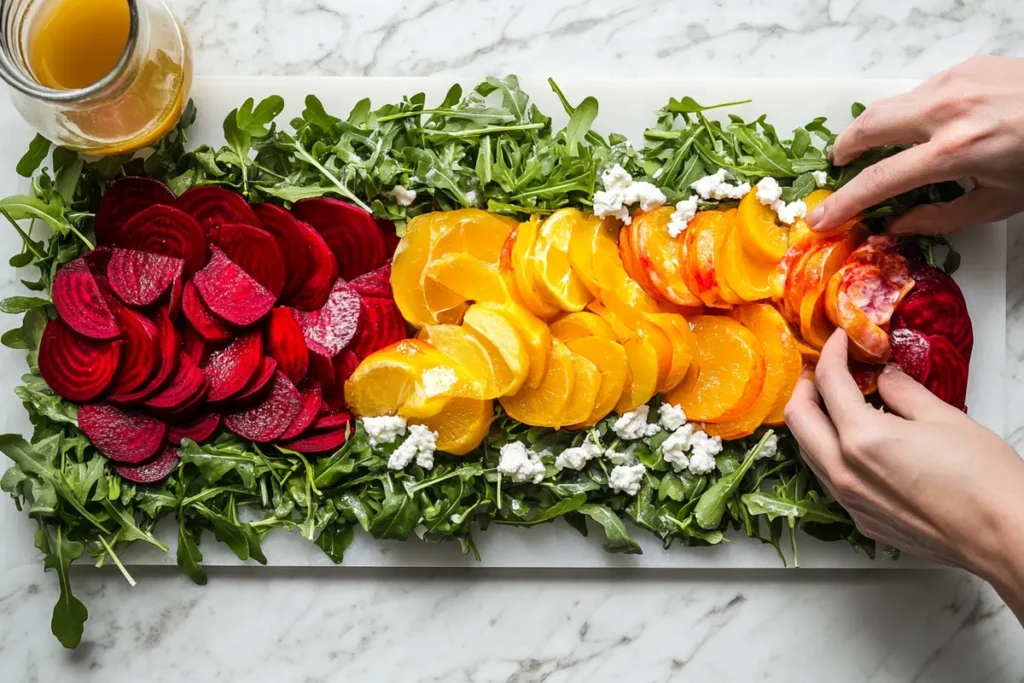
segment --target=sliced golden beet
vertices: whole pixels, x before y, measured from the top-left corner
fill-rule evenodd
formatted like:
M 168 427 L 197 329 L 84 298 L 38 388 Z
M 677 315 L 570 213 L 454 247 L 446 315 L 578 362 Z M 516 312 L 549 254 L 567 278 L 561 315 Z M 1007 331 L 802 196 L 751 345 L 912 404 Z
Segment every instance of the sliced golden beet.
M 576 356 L 585 358 L 595 365 L 600 372 L 600 385 L 591 414 L 585 419 L 571 426 L 577 428 L 586 428 L 592 426 L 609 414 L 623 394 L 627 382 L 630 378 L 629 363 L 625 350 L 621 344 L 611 340 L 592 336 L 576 338 L 567 342 L 567 346 Z
M 551 342 L 549 356 L 546 362 L 547 370 L 540 385 L 534 388 L 524 386 L 516 394 L 501 398 L 500 403 L 511 418 L 530 425 L 557 428 L 563 426 L 563 420 L 575 385 L 575 367 L 572 354 L 562 342 L 556 339 Z
M 585 421 L 594 412 L 601 384 L 602 376 L 598 366 L 583 355 L 572 353 L 574 369 L 574 388 L 562 420 L 563 425 L 571 425 Z

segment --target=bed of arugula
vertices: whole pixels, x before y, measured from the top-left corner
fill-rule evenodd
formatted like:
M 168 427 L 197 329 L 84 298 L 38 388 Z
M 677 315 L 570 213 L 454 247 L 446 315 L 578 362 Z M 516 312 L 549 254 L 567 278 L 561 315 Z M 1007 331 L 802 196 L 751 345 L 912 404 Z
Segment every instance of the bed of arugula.
M 140 155 L 86 160 L 37 136 L 16 170 L 32 180 L 30 194 L 0 199 L 0 209 L 24 243 L 9 265 L 39 274 L 22 281 L 29 294 L 0 301 L 1 312 L 21 316 L 21 323 L 1 336 L 4 346 L 27 351 L 28 372 L 16 391 L 33 425 L 32 435 L 0 435 L 0 450 L 15 463 L 3 475 L 0 485 L 38 525 L 35 544 L 60 581 L 60 596 L 51 623 L 53 634 L 68 648 L 80 643 L 88 611 L 70 590 L 69 565 L 81 559 L 114 564 L 132 581 L 118 554 L 140 541 L 176 553 L 179 568 L 198 585 L 206 582 L 201 546 L 212 538 L 227 545 L 240 559 L 267 563 L 260 543 L 275 528 L 300 533 L 340 564 L 358 528 L 382 541 L 456 541 L 464 553 L 476 554 L 473 535 L 493 524 L 528 526 L 562 519 L 581 534 L 598 531 L 608 552 L 640 553 L 632 534 L 638 528 L 657 535 L 666 546 L 715 546 L 735 533 L 757 538 L 797 564 L 796 529 L 823 540 L 843 540 L 874 554 L 874 543 L 858 534 L 846 513 L 830 499 L 797 456 L 795 445 L 783 429 L 778 460 L 755 460 L 757 438 L 727 443 L 716 472 L 706 477 L 673 472 L 659 454 L 666 433 L 639 442 L 634 453 L 649 469 L 637 497 L 613 492 L 607 487 L 608 463 L 598 458 L 580 472 L 549 469 L 543 484 L 511 485 L 497 474 L 498 449 L 511 440 L 527 440 L 538 452 L 578 445 L 587 434 L 527 427 L 499 413 L 482 448 L 460 460 L 441 455 L 434 470 L 388 471 L 389 446 L 371 448 L 361 424 L 336 454 L 314 461 L 275 447 L 261 448 L 224 431 L 211 444 L 184 443 L 180 468 L 160 486 L 135 486 L 120 480 L 77 428 L 75 406 L 52 394 L 38 374 L 36 352 L 44 325 L 55 314 L 48 294 L 57 268 L 92 247 L 92 216 L 108 183 L 123 175 L 148 175 L 165 181 L 179 194 L 193 185 L 216 183 L 236 188 L 254 201 L 290 202 L 327 193 L 353 201 L 396 223 L 400 235 L 408 218 L 421 213 L 476 205 L 521 218 L 567 206 L 589 207 L 601 169 L 615 162 L 661 187 L 671 202 L 687 197 L 691 182 L 722 167 L 749 182 L 768 175 L 783 180 L 787 202 L 805 196 L 815 187 L 810 171 L 827 170 L 841 185 L 869 163 L 897 150 L 877 149 L 849 168 L 831 168 L 824 151 L 835 136 L 818 118 L 782 139 L 764 117 L 748 123 L 732 115 L 720 121 L 691 98 L 673 99 L 658 114 L 640 150 L 620 135 L 601 136 L 593 128 L 599 103 L 591 96 L 573 106 L 551 82 L 568 115 L 568 124 L 558 131 L 511 77 L 487 80 L 467 93 L 454 85 L 443 101 L 429 108 L 422 93 L 376 109 L 365 99 L 344 119 L 330 114 L 312 94 L 287 130 L 276 122 L 285 104 L 279 96 L 245 103 L 224 120 L 225 147 L 190 147 L 187 133 L 197 114 L 191 103 L 176 130 Z M 920 203 L 950 198 L 956 186 L 931 186 L 877 206 L 870 218 L 875 222 Z M 396 183 L 418 192 L 413 206 L 399 207 L 388 192 Z M 592 431 L 604 446 L 624 451 L 610 430 L 610 417 Z M 161 540 L 154 531 L 159 521 L 174 519 L 178 538 Z M 943 250 L 949 268 L 955 268 L 956 252 Z

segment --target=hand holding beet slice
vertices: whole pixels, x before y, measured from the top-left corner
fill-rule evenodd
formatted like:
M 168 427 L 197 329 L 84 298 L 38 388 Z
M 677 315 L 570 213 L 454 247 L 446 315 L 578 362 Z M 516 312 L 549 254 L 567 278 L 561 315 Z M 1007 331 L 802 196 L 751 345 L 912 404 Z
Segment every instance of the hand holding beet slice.
M 203 443 L 210 439 L 221 424 L 221 416 L 216 413 L 201 413 L 187 422 L 170 426 L 168 440 L 172 445 L 180 446 L 183 439 L 188 439 L 199 444 Z
M 265 443 L 273 441 L 283 434 L 302 408 L 302 400 L 298 390 L 281 372 L 275 374 L 270 393 L 262 402 L 250 408 L 226 415 L 223 421 L 226 427 L 233 432 L 256 443 Z
M 123 350 L 118 371 L 109 391 L 113 395 L 129 393 L 139 389 L 152 377 L 160 362 L 159 331 L 158 327 L 142 314 L 124 306 L 115 306 L 114 314 L 123 333 Z
M 262 362 L 263 353 L 261 335 L 257 332 L 251 332 L 236 339 L 225 348 L 212 352 L 203 366 L 203 371 L 211 386 L 206 399 L 212 403 L 222 402 L 239 394 L 249 384 Z
M 154 205 L 134 216 L 125 226 L 118 241 L 113 246 L 178 258 L 184 260 L 184 275 L 186 280 L 191 278 L 195 272 L 205 264 L 208 256 L 208 249 L 206 237 L 200 225 L 190 216 L 172 206 Z
M 175 203 L 176 207 L 193 217 L 209 235 L 217 227 L 229 224 L 243 224 L 260 227 L 260 222 L 243 196 L 233 191 L 217 186 L 199 186 L 188 190 L 179 197 Z
M 146 415 L 125 412 L 110 404 L 87 404 L 80 407 L 78 417 L 79 427 L 96 448 L 113 461 L 130 464 L 138 464 L 153 458 L 164 444 L 169 429 L 165 422 Z
M 91 339 L 102 340 L 111 340 L 120 336 L 121 331 L 114 316 L 107 303 L 85 258 L 79 258 L 60 268 L 54 277 L 52 294 L 55 306 L 60 316 L 68 326 L 76 332 Z
M 39 349 L 38 362 L 40 374 L 54 393 L 70 401 L 78 403 L 93 400 L 105 392 L 114 380 L 119 364 L 122 342 L 96 341 L 77 334 L 61 319 L 49 321 L 43 333 Z
M 157 302 L 171 287 L 176 279 L 181 279 L 184 263 L 181 259 L 148 252 L 122 249 L 114 249 L 108 265 L 108 279 L 113 290 L 120 300 L 126 304 L 135 307 L 147 307 Z
M 275 305 L 276 297 L 226 256 L 223 251 L 215 247 L 209 263 L 203 269 L 196 273 L 194 283 L 203 301 L 212 312 L 226 322 L 239 327 L 248 327 L 264 317 Z
M 299 387 L 302 402 L 299 412 L 279 439 L 283 441 L 295 438 L 302 434 L 311 426 L 318 416 L 322 405 L 322 393 L 320 384 L 313 380 L 308 380 Z
M 286 276 L 283 256 L 276 240 L 263 229 L 243 224 L 224 224 L 213 232 L 215 243 L 226 255 L 233 262 L 272 293 L 276 297 L 280 297 L 284 287 Z
M 320 310 L 300 315 L 298 320 L 309 348 L 318 351 L 331 358 L 341 353 L 350 343 L 359 329 L 362 307 L 359 295 L 342 279 L 338 279 L 331 290 L 330 295 L 325 305 Z
M 98 244 L 103 245 L 112 245 L 118 243 L 123 228 L 130 219 L 152 205 L 174 205 L 176 195 L 164 184 L 151 178 L 139 177 L 126 177 L 116 181 L 109 186 L 97 211 L 94 222 L 94 228 Z
M 292 212 L 295 217 L 309 224 L 320 233 L 338 263 L 338 275 L 347 280 L 351 280 L 379 266 L 385 259 L 386 246 L 384 236 L 371 215 L 358 207 L 336 199 L 325 197 L 303 199 L 294 205 Z
M 308 372 L 309 364 L 309 354 L 303 333 L 293 313 L 289 308 L 274 308 L 270 316 L 267 331 L 266 354 L 277 361 L 278 368 L 296 385 L 301 382 Z
M 177 450 L 170 446 L 165 446 L 155 458 L 148 462 L 136 465 L 118 464 L 113 464 L 114 471 L 121 477 L 130 482 L 143 485 L 159 483 L 166 479 L 176 468 L 180 458 Z
M 204 304 L 194 283 L 190 282 L 184 286 L 182 298 L 182 311 L 193 329 L 203 340 L 213 343 L 225 342 L 235 337 L 235 332 L 225 323 L 216 317 Z
M 311 226 L 298 220 L 287 211 L 273 204 L 263 203 L 252 207 L 265 229 L 277 242 L 283 256 L 286 274 L 282 302 L 304 311 L 319 310 L 327 299 L 338 273 L 338 264 L 325 241 Z

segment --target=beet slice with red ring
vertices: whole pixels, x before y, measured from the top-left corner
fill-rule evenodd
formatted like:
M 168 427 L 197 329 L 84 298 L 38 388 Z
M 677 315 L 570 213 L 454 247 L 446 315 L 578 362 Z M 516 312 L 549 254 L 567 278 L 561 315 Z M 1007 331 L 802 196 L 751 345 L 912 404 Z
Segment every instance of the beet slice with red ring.
M 393 258 L 401 239 L 397 235 L 397 231 L 393 222 L 386 219 L 381 219 L 377 218 L 375 221 L 384 239 L 385 245 L 385 255 L 388 260 Z
M 92 400 L 103 394 L 113 382 L 119 366 L 122 342 L 98 341 L 89 339 L 76 333 L 61 319 L 48 322 L 41 339 L 38 357 L 40 375 L 54 393 L 70 401 L 78 403 Z
M 60 268 L 54 277 L 52 293 L 54 304 L 60 316 L 68 326 L 76 332 L 91 339 L 100 340 L 111 340 L 120 337 L 121 331 L 116 320 L 85 258 L 78 258 Z
M 172 445 L 180 446 L 183 439 L 187 439 L 199 444 L 204 443 L 212 437 L 221 424 L 221 415 L 217 413 L 200 413 L 187 422 L 171 425 L 168 434 L 168 440 Z
M 184 276 L 187 281 L 206 263 L 208 253 L 207 237 L 197 221 L 187 214 L 171 206 L 154 205 L 134 216 L 125 226 L 120 238 L 113 246 L 178 258 L 184 261 Z
M 110 247 L 99 246 L 82 254 L 80 258 L 85 261 L 94 276 L 106 276 L 109 263 L 113 251 Z
M 924 383 L 931 369 L 931 346 L 927 337 L 916 330 L 901 327 L 892 329 L 890 333 L 890 344 L 892 351 L 891 360 L 908 375 L 920 383 Z
M 108 278 L 112 289 L 122 303 L 138 308 L 151 306 L 170 290 L 175 281 L 182 276 L 184 262 L 180 259 L 154 253 L 123 249 L 114 249 L 108 264 Z
M 97 243 L 101 245 L 112 245 L 117 243 L 125 226 L 131 218 L 153 205 L 173 205 L 176 200 L 174 193 L 164 184 L 154 179 L 142 177 L 126 177 L 116 181 L 108 187 L 94 218 L 94 227 Z
M 214 243 L 226 254 L 228 258 L 268 290 L 276 297 L 280 297 L 284 287 L 286 276 L 283 256 L 276 240 L 265 230 L 249 225 L 236 223 L 218 226 L 212 233 Z
M 241 405 L 247 405 L 262 400 L 264 394 L 270 390 L 273 377 L 278 369 L 278 364 L 274 359 L 268 356 L 264 356 L 260 367 L 250 382 L 232 402 Z
M 363 297 L 371 297 L 393 299 L 393 292 L 390 281 L 392 267 L 390 262 L 377 269 L 362 275 L 350 281 L 350 286 Z
M 322 352 L 309 348 L 309 366 L 308 377 L 320 383 L 323 399 L 325 402 L 335 394 L 336 383 L 335 380 L 335 369 L 331 359 Z
M 194 283 L 190 282 L 184 286 L 182 298 L 182 309 L 185 317 L 193 329 L 203 340 L 213 343 L 219 343 L 229 341 L 237 335 L 229 326 L 214 315 L 203 302 Z
M 327 300 L 338 274 L 338 263 L 322 236 L 309 225 L 296 219 L 291 213 L 273 204 L 263 203 L 252 207 L 265 229 L 277 242 L 284 260 L 286 278 L 281 298 L 282 302 L 304 311 L 319 310 Z
M 168 426 L 166 422 L 145 414 L 125 412 L 114 405 L 104 404 L 88 404 L 80 406 L 78 416 L 79 427 L 96 448 L 112 461 L 130 464 L 143 463 L 157 455 L 167 438 Z
M 164 447 L 156 457 L 148 462 L 137 465 L 113 464 L 112 468 L 119 476 L 132 483 L 144 485 L 160 483 L 172 474 L 177 467 L 180 457 L 176 449 L 168 445 Z
M 386 258 L 386 246 L 383 234 L 371 215 L 364 210 L 351 204 L 328 197 L 318 197 L 297 201 L 292 209 L 293 216 L 310 225 L 322 236 L 338 263 L 338 275 L 347 280 L 351 280 L 380 266 Z
M 365 358 L 372 353 L 408 337 L 405 321 L 398 307 L 393 300 L 373 297 L 361 297 L 361 303 L 363 315 L 360 333 L 353 341 L 351 349 L 359 358 Z
M 327 455 L 333 453 L 345 443 L 350 435 L 352 430 L 351 426 L 352 416 L 345 411 L 336 415 L 330 416 L 332 424 L 340 425 L 326 430 L 312 430 L 296 439 L 281 442 L 281 447 L 313 457 Z
M 305 377 L 309 368 L 309 354 L 303 333 L 291 309 L 281 307 L 273 309 L 269 318 L 267 331 L 266 354 L 276 360 L 278 368 L 297 386 Z
M 323 403 L 322 392 L 320 384 L 314 380 L 306 380 L 299 388 L 302 401 L 300 410 L 287 429 L 278 439 L 287 440 L 295 438 L 302 434 L 316 421 Z
M 203 302 L 213 314 L 229 324 L 239 327 L 246 327 L 255 323 L 268 314 L 276 302 L 276 297 L 226 256 L 223 251 L 215 247 L 212 251 L 212 256 L 206 267 L 196 273 L 194 283 Z
M 171 380 L 178 366 L 179 354 L 179 335 L 166 311 L 161 309 L 156 316 L 156 324 L 158 331 L 158 367 L 155 375 L 150 378 L 145 384 L 136 390 L 124 393 L 111 394 L 107 400 L 111 403 L 118 405 L 132 405 L 140 403 L 163 389 Z
M 193 362 L 201 367 L 205 365 L 206 360 L 211 350 L 211 345 L 201 338 L 191 325 L 186 325 L 182 334 L 181 341 L 181 350 L 192 359 Z
M 143 386 L 153 375 L 160 363 L 160 335 L 158 327 L 144 315 L 127 307 L 118 305 L 114 307 L 114 314 L 123 333 L 123 350 L 119 367 L 114 380 L 108 391 L 112 394 L 123 394 L 132 392 Z
M 331 358 L 341 353 L 352 341 L 359 329 L 362 312 L 361 298 L 344 280 L 338 279 L 332 288 L 328 300 L 320 310 L 299 314 L 297 319 L 305 337 L 308 348 Z
M 892 327 L 908 327 L 929 336 L 938 335 L 948 339 L 966 361 L 970 361 L 973 349 L 973 326 L 962 291 L 953 279 L 943 271 L 925 263 L 913 263 L 909 272 L 915 283 L 914 288 L 899 304 L 893 317 Z
M 244 410 L 227 414 L 224 418 L 225 427 L 236 434 L 257 443 L 267 443 L 275 440 L 284 433 L 302 408 L 301 394 L 282 372 L 276 372 L 274 376 L 269 394 L 259 403 Z
M 157 414 L 171 414 L 179 411 L 195 403 L 197 396 L 204 397 L 210 386 L 203 372 L 186 353 L 180 351 L 178 365 L 178 370 L 173 380 L 161 391 L 144 402 L 145 407 Z
M 243 224 L 260 227 L 261 223 L 244 197 L 236 192 L 217 186 L 200 186 L 189 189 L 176 200 L 175 206 L 191 216 L 199 223 L 207 234 L 221 226 L 231 224 Z
M 966 395 L 969 372 L 969 364 L 950 341 L 944 337 L 936 335 L 930 336 L 909 328 L 899 328 L 890 331 L 890 344 L 892 348 L 892 360 L 906 373 L 919 382 L 944 401 L 961 410 L 965 410 Z
M 172 283 L 167 308 L 167 312 L 172 321 L 177 322 L 181 315 L 182 311 L 182 304 L 184 284 L 183 276 L 178 276 Z
M 240 394 L 250 382 L 262 364 L 263 352 L 261 335 L 257 332 L 251 332 L 236 339 L 224 348 L 211 352 L 202 368 L 210 386 L 207 400 L 212 403 L 222 402 Z

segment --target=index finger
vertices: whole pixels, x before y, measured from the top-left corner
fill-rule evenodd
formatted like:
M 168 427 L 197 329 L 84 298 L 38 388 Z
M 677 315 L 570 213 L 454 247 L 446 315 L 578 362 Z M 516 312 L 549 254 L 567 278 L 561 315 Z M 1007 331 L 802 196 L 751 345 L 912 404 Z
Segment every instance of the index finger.
M 815 371 L 815 383 L 828 411 L 830 417 L 840 433 L 852 428 L 867 410 L 871 410 L 848 367 L 848 337 L 842 329 L 837 329 L 825 345 Z
M 841 165 L 848 164 L 869 150 L 886 145 L 910 144 L 926 142 L 930 136 L 926 123 L 927 118 L 920 115 L 922 104 L 921 96 L 913 92 L 873 103 L 846 129 L 839 134 L 832 146 L 831 153 L 832 164 Z

